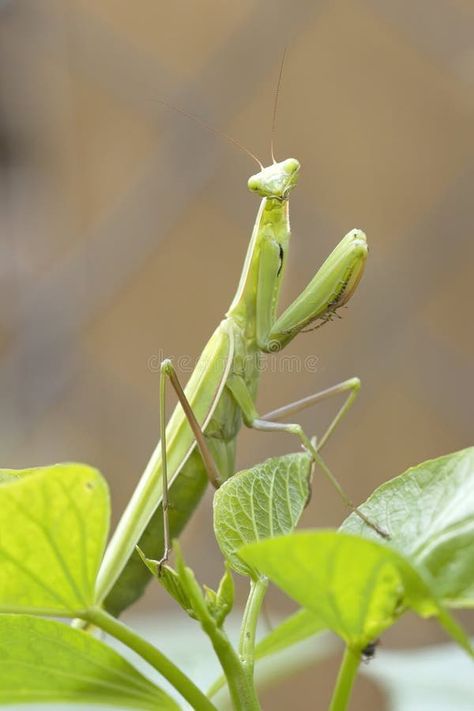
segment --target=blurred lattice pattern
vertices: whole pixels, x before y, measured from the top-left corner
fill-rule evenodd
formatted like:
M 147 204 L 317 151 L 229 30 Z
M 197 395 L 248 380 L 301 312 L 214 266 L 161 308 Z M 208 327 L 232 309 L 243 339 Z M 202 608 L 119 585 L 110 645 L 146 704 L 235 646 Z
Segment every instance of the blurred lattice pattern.
M 377 483 L 419 461 L 473 443 L 474 347 L 472 320 L 474 131 L 474 5 L 467 0 L 242 1 L 80 0 L 3 0 L 0 4 L 0 335 L 1 449 L 3 466 L 24 466 L 64 459 L 83 459 L 100 467 L 111 483 L 116 513 L 120 512 L 158 436 L 157 377 L 152 365 L 160 355 L 196 357 L 231 299 L 258 206 L 245 185 L 253 166 L 227 143 L 159 102 L 163 99 L 196 114 L 239 139 L 268 161 L 272 103 L 283 46 L 289 47 L 280 101 L 276 142 L 278 156 L 297 155 L 304 171 L 292 204 L 293 243 L 286 298 L 296 294 L 340 237 L 355 225 L 366 229 L 372 251 L 366 278 L 342 321 L 296 340 L 289 353 L 318 356 L 318 371 L 265 373 L 262 384 L 261 409 L 273 407 L 357 373 L 365 384 L 359 402 L 327 452 L 332 464 L 355 498 L 363 498 Z M 210 577 L 220 564 L 209 541 L 209 512 L 205 505 L 192 524 L 193 554 Z M 292 442 L 244 432 L 238 463 L 245 465 L 294 446 Z M 306 523 L 335 524 L 344 513 L 329 489 L 318 483 Z M 411 624 L 393 633 L 394 643 L 411 644 L 436 638 L 436 630 Z M 330 409 L 306 415 L 303 424 L 317 431 L 330 414 Z M 144 603 L 155 605 L 156 591 Z M 278 708 L 286 708 L 283 689 Z

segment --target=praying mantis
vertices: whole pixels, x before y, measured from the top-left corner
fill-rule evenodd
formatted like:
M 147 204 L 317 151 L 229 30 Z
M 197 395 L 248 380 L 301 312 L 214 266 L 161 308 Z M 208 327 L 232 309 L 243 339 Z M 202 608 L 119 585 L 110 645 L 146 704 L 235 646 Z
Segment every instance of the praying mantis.
M 118 614 L 140 597 L 151 576 L 135 550 L 137 543 L 147 556 L 167 559 L 171 539 L 180 533 L 199 501 L 209 480 L 216 486 L 234 474 L 236 439 L 242 425 L 266 432 L 292 433 L 330 481 L 345 503 L 381 535 L 386 535 L 353 505 L 322 458 L 320 453 L 336 426 L 352 405 L 360 386 L 359 378 L 353 378 L 262 416 L 256 410 L 261 354 L 279 352 L 299 333 L 329 321 L 352 296 L 362 276 L 368 252 L 365 233 L 355 228 L 343 238 L 300 294 L 281 315 L 277 316 L 278 301 L 287 261 L 290 240 L 289 197 L 298 180 L 301 164 L 293 157 L 276 163 L 272 151 L 273 163 L 265 168 L 258 160 L 261 169 L 247 181 L 249 190 L 262 197 L 237 290 L 229 308 L 208 342 L 184 391 L 171 361 L 162 361 L 160 377 L 160 422 L 161 438 L 109 543 L 97 578 L 96 599 L 114 614 Z M 318 442 L 308 437 L 299 424 L 284 422 L 288 417 L 329 397 L 343 394 L 344 402 Z M 166 426 L 166 384 L 169 380 L 176 392 L 179 401 Z

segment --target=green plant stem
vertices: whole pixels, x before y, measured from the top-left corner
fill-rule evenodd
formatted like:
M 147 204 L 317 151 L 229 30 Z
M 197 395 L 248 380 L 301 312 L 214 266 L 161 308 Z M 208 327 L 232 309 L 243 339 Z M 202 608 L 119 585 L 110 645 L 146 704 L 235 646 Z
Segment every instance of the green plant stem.
M 209 637 L 224 672 L 233 706 L 236 711 L 260 711 L 261 707 L 258 699 L 253 681 L 248 675 L 235 650 L 224 632 L 213 625 L 207 625 L 203 622 L 201 622 L 203 629 Z
M 206 696 L 177 666 L 150 643 L 141 637 L 131 629 L 102 609 L 97 608 L 88 611 L 84 617 L 86 621 L 92 623 L 130 648 L 145 660 L 173 685 L 176 690 L 191 704 L 192 708 L 198 711 L 216 711 L 216 708 Z
M 255 644 L 257 623 L 261 608 L 268 586 L 268 579 L 262 576 L 255 580 L 251 580 L 251 586 L 245 609 L 241 627 L 239 646 L 239 656 L 247 675 L 253 680 L 255 657 Z
M 339 671 L 329 711 L 346 711 L 351 694 L 352 689 L 360 662 L 360 652 L 354 650 L 348 647 L 346 647 L 341 665 Z
M 187 583 L 187 591 L 192 597 L 202 629 L 210 639 L 225 675 L 229 692 L 235 711 L 260 711 L 260 705 L 257 697 L 253 679 L 248 677 L 238 655 L 227 636 L 224 630 L 217 626 L 214 619 L 210 614 L 195 581 L 193 574 L 189 569 L 184 569 L 185 579 Z

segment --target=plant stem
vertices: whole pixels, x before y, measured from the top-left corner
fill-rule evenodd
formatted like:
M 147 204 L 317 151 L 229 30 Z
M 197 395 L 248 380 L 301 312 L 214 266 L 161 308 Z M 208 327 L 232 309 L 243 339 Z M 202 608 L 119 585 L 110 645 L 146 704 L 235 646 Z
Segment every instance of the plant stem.
M 173 686 L 189 703 L 196 711 L 216 711 L 216 708 L 205 695 L 177 666 L 150 643 L 141 637 L 131 629 L 102 609 L 96 608 L 88 611 L 84 616 L 85 620 L 95 625 L 127 646 L 139 655 L 153 667 L 166 679 L 170 682 Z
M 201 621 L 202 628 L 209 637 L 224 672 L 233 706 L 236 711 L 260 711 L 260 706 L 252 678 L 248 676 L 244 667 L 235 650 L 224 632 L 213 625 L 208 625 Z
M 209 638 L 225 675 L 234 711 L 260 711 L 260 706 L 253 681 L 248 675 L 238 655 L 227 636 L 224 630 L 217 626 L 204 601 L 200 592 L 197 588 L 192 571 L 185 569 L 184 574 L 187 585 L 187 591 L 192 597 L 195 609 L 202 628 Z
M 217 624 L 215 619 L 211 613 L 203 596 L 201 588 L 197 582 L 192 570 L 186 566 L 178 548 L 176 561 L 177 571 L 184 589 L 190 600 L 193 609 L 202 629 L 209 638 L 220 663 L 226 678 L 227 684 L 234 711 L 260 711 L 260 706 L 252 678 L 248 676 L 240 659 L 223 628 Z
M 360 652 L 353 650 L 347 646 L 345 650 L 342 662 L 339 671 L 329 711 L 346 711 L 357 672 L 360 661 Z
M 247 674 L 253 681 L 253 677 L 255 657 L 255 647 L 256 629 L 259 615 L 261 608 L 268 586 L 268 579 L 263 576 L 251 581 L 251 586 L 245 609 L 241 627 L 239 646 L 239 655 L 242 663 Z

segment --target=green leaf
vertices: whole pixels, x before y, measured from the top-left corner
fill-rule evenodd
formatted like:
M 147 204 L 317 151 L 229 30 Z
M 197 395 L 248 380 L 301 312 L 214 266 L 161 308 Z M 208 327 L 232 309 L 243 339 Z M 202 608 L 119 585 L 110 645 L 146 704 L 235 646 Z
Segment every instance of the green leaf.
M 216 599 L 216 605 L 217 609 L 215 614 L 218 625 L 222 625 L 228 614 L 232 611 L 235 597 L 235 588 L 231 570 L 226 566 L 225 572 L 219 583 Z
M 408 558 L 416 568 L 428 571 L 432 579 L 431 589 L 446 605 L 456 607 L 474 607 L 474 448 L 469 448 L 455 453 L 422 463 L 379 487 L 360 508 L 370 519 L 375 521 L 390 534 L 388 544 Z M 341 527 L 342 531 L 361 535 L 368 538 L 380 540 L 374 532 L 362 522 L 356 514 L 351 514 Z
M 413 607 L 423 615 L 437 614 L 439 610 L 437 603 L 431 597 L 423 581 L 398 554 L 387 547 L 358 537 L 331 531 L 304 531 L 243 547 L 239 553 L 245 561 L 267 576 L 297 602 L 317 615 L 323 623 L 355 649 L 361 649 L 392 625 L 407 605 Z
M 8 483 L 12 481 L 28 475 L 38 470 L 34 469 L 25 469 L 21 470 L 7 469 L 0 469 L 0 485 L 4 483 Z
M 82 464 L 60 464 L 28 471 L 28 476 L 22 476 L 0 486 L 1 527 L 0 532 L 0 611 L 13 612 L 33 612 L 38 614 L 76 616 L 93 605 L 95 581 L 107 537 L 109 517 L 109 498 L 106 482 L 96 470 Z
M 192 607 L 192 601 L 188 594 L 179 574 L 172 568 L 168 565 L 162 565 L 160 570 L 159 562 L 155 560 L 147 558 L 139 546 L 135 546 L 140 557 L 149 570 L 167 592 L 191 618 L 197 619 Z
M 284 620 L 259 641 L 255 649 L 255 658 L 260 659 L 277 653 L 308 638 L 321 632 L 326 629 L 326 624 L 320 617 L 309 610 L 302 608 Z
M 175 711 L 180 708 L 169 696 L 148 680 L 116 652 L 89 634 L 72 628 L 58 622 L 27 615 L 2 614 L 0 618 L 0 705 L 8 704 L 73 702 L 109 704 L 113 706 L 140 709 L 162 709 L 166 711 Z
M 464 630 L 460 625 L 449 613 L 446 608 L 439 604 L 439 609 L 436 615 L 440 624 L 448 635 L 455 641 L 472 657 L 474 656 L 474 648 Z
M 234 596 L 234 587 L 232 577 L 229 571 L 226 571 L 220 582 L 217 592 L 205 585 L 201 588 L 192 570 L 186 566 L 181 550 L 177 541 L 173 541 L 173 549 L 176 560 L 176 570 L 165 564 L 160 567 L 158 561 L 147 558 L 141 549 L 137 545 L 136 550 L 146 566 L 168 593 L 192 619 L 202 621 L 204 616 L 207 621 L 211 617 L 216 626 L 220 627 L 232 608 Z
M 412 609 L 423 617 L 435 616 L 450 636 L 472 656 L 474 652 L 464 631 L 430 591 L 429 585 L 420 573 L 399 553 L 385 545 L 356 536 L 333 531 L 305 531 L 242 547 L 240 553 L 244 560 L 266 575 L 297 602 L 314 613 L 352 648 L 361 650 L 390 626 L 407 609 Z
M 248 470 L 241 471 L 226 481 L 214 496 L 214 528 L 217 541 L 222 552 L 234 570 L 241 574 L 255 577 L 256 571 L 244 563 L 237 553 L 242 545 L 290 532 L 294 529 L 304 509 L 310 495 L 311 459 L 307 453 L 296 453 L 270 459 Z
M 234 582 L 230 572 L 227 568 L 219 584 L 217 592 L 206 585 L 203 585 L 207 609 L 214 619 L 217 626 L 221 627 L 229 613 L 231 612 L 234 601 Z

